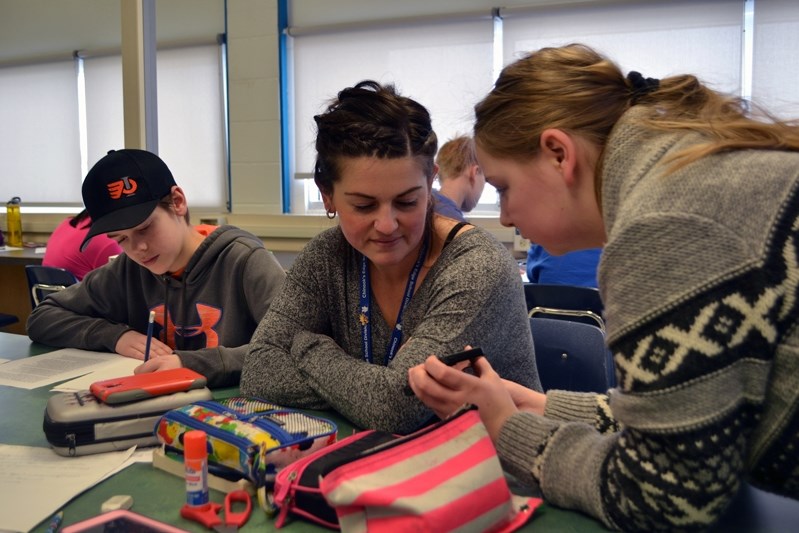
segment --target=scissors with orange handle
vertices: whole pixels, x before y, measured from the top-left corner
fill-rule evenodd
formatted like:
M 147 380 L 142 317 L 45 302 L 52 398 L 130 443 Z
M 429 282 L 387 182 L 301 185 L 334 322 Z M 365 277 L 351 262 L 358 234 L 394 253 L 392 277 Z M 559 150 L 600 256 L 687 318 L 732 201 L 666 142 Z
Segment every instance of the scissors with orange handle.
M 185 503 L 180 512 L 182 517 L 199 523 L 220 533 L 234 533 L 247 522 L 251 513 L 252 505 L 250 495 L 244 490 L 235 490 L 226 495 L 224 501 L 224 518 L 219 515 L 223 505 L 213 502 L 198 506 L 191 506 Z M 242 503 L 246 505 L 244 511 L 234 511 L 235 503 Z

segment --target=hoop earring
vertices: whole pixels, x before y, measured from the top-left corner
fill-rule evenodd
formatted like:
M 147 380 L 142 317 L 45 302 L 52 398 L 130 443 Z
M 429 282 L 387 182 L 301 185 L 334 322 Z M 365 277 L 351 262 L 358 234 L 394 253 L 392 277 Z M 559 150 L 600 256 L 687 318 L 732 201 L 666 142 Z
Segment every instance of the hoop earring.
M 332 211 L 326 210 L 325 214 L 327 218 L 331 220 L 335 218 L 336 216 L 336 211 L 334 210 Z

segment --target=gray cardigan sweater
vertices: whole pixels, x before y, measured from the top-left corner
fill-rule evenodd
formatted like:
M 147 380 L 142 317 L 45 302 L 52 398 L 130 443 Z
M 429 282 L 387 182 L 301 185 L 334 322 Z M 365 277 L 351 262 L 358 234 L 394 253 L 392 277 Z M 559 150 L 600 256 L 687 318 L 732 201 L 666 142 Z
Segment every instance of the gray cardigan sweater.
M 386 348 L 391 332 L 377 305 L 371 304 L 373 365 L 364 361 L 359 314 L 359 265 L 362 256 L 348 244 L 338 226 L 322 233 L 308 243 L 289 270 L 286 283 L 254 334 L 242 374 L 241 392 L 284 405 L 318 409 L 333 408 L 361 428 L 371 428 L 400 433 L 410 432 L 431 419 L 433 415 L 416 397 L 404 394 L 408 370 L 432 354 L 441 355 L 463 349 L 466 344 L 481 346 L 496 370 L 504 377 L 540 390 L 518 266 L 503 245 L 485 231 L 476 227 L 457 236 L 443 251 L 416 291 L 403 314 L 403 344 L 390 364 L 385 365 Z
M 635 118 L 640 111 L 633 107 L 616 126 L 609 139 L 604 162 L 602 204 L 608 240 L 599 269 L 599 283 L 606 310 L 608 341 L 614 355 L 619 386 L 607 396 L 558 392 L 548 394 L 545 417 L 519 412 L 502 429 L 498 447 L 506 468 L 533 485 L 539 486 L 548 502 L 592 514 L 610 527 L 628 530 L 684 529 L 705 526 L 719 517 L 743 480 L 793 498 L 799 498 L 799 336 L 797 332 L 799 269 L 799 153 L 746 150 L 713 155 L 666 176 L 662 159 L 698 140 L 696 135 L 654 133 L 641 128 Z

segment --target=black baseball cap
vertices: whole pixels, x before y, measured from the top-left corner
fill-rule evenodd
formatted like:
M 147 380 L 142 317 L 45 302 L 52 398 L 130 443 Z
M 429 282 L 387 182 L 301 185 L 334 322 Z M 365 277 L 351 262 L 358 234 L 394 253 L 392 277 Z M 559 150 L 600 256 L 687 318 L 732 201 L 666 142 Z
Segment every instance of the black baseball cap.
M 151 214 L 161 199 L 168 194 L 176 184 L 171 172 L 165 163 L 156 155 L 148 151 L 135 149 L 112 150 L 96 163 L 88 173 L 83 183 L 82 190 L 83 201 L 92 221 L 89 232 L 81 245 L 81 251 L 85 249 L 90 239 L 97 235 L 132 228 L 144 222 Z

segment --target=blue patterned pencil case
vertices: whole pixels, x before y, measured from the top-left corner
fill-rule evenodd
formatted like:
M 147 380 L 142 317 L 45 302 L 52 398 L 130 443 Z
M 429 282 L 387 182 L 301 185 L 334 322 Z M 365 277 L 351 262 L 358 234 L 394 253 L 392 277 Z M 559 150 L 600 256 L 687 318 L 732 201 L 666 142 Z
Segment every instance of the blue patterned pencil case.
M 183 453 L 183 433 L 192 430 L 201 430 L 207 433 L 209 467 L 230 477 L 243 477 L 254 483 L 256 487 L 271 487 L 276 474 L 280 469 L 296 460 L 336 441 L 337 427 L 331 420 L 309 415 L 298 410 L 279 406 L 256 398 L 235 397 L 218 401 L 202 401 L 168 411 L 160 418 L 155 427 L 155 435 L 168 449 Z

